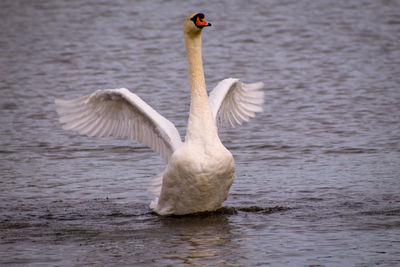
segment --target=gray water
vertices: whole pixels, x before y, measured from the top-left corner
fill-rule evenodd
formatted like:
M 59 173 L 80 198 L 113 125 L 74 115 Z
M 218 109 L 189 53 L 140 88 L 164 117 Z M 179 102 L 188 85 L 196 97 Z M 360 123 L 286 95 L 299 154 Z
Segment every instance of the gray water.
M 0 266 L 133 266 L 400 266 L 400 1 L 389 0 L 337 1 L 208 1 L 204 4 L 197 1 L 42 1 L 2 0 L 0 7 Z M 221 129 L 221 138 L 236 159 L 236 177 L 229 197 L 220 211 L 214 213 L 180 217 L 159 217 L 147 207 L 153 198 L 145 192 L 149 181 L 165 164 L 155 153 L 134 141 L 86 138 L 60 129 L 53 99 L 77 97 L 101 89 L 127 87 L 176 124 L 181 134 L 185 133 L 189 104 L 188 81 L 182 31 L 182 21 L 191 11 L 202 11 L 213 25 L 203 32 L 203 52 L 207 84 L 210 90 L 222 78 L 237 77 L 246 82 L 264 81 L 266 95 L 263 113 L 244 126 L 229 130 Z

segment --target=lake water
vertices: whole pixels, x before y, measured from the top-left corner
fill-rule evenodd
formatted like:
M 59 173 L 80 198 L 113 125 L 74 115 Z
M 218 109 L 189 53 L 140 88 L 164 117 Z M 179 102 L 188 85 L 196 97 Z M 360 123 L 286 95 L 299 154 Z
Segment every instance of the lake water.
M 0 265 L 11 266 L 270 266 L 400 266 L 400 2 L 393 0 L 327 1 L 215 1 L 205 4 L 198 1 L 42 1 L 2 0 L 0 7 Z M 202 11 L 213 25 L 203 32 L 203 53 L 207 85 L 210 90 L 223 78 L 237 77 L 246 82 L 264 81 L 266 95 L 263 113 L 244 126 L 229 130 L 221 129 L 221 139 L 232 152 L 236 161 L 236 178 L 222 210 L 209 214 L 179 217 L 160 217 L 151 212 L 149 204 L 153 197 L 146 193 L 149 180 L 163 168 L 164 163 L 155 153 L 134 141 L 86 138 L 61 129 L 55 110 L 54 99 L 76 97 L 101 89 L 126 87 L 139 95 L 163 115 L 173 121 L 184 136 L 189 107 L 189 92 L 182 29 L 183 20 L 192 11 Z

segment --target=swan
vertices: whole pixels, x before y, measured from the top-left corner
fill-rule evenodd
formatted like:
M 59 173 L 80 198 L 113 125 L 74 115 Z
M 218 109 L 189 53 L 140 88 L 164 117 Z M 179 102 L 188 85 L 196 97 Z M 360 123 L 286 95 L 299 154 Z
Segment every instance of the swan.
M 238 79 L 232 78 L 224 79 L 207 95 L 202 59 L 201 42 L 202 29 L 212 25 L 206 21 L 203 13 L 192 13 L 185 19 L 183 31 L 188 63 L 190 90 L 190 112 L 188 120 L 186 136 L 183 143 L 175 125 L 161 115 L 139 97 L 125 88 L 115 89 L 98 90 L 91 94 L 71 100 L 56 99 L 55 103 L 63 129 L 76 131 L 80 134 L 92 137 L 102 137 L 131 138 L 148 146 L 165 160 L 167 164 L 166 168 L 152 179 L 148 191 L 157 196 L 150 204 L 150 208 L 155 212 L 161 215 L 180 215 L 218 210 L 226 199 L 234 178 L 235 169 L 233 156 L 220 141 L 218 134 L 218 125 L 229 127 L 235 127 L 255 116 L 256 112 L 261 112 L 264 99 L 263 82 L 247 84 Z

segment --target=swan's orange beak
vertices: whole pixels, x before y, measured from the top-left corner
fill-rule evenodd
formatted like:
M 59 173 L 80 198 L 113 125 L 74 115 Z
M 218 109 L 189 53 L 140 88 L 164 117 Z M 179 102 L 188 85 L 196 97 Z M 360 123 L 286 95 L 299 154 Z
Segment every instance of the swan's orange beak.
M 207 26 L 211 26 L 211 23 L 209 23 L 205 20 L 201 18 L 198 15 L 195 23 L 197 27 L 202 28 Z

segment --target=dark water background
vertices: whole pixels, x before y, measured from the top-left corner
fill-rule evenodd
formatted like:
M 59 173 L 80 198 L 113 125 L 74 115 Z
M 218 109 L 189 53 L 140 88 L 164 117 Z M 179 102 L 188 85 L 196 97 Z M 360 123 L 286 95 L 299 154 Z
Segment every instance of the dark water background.
M 151 266 L 224 266 L 400 266 L 400 2 L 392 0 L 328 1 L 189 1 L 42 1 L 2 0 L 0 7 L 0 266 L 132 265 Z M 184 135 L 189 106 L 189 93 L 182 30 L 182 21 L 191 11 L 202 11 L 213 25 L 203 33 L 203 51 L 207 84 L 210 90 L 220 79 L 237 76 L 247 82 L 264 81 L 266 96 L 265 111 L 249 124 L 232 130 L 221 130 L 221 139 L 236 157 L 237 173 L 230 195 L 221 212 L 199 216 L 163 218 L 151 213 L 148 205 L 152 197 L 146 193 L 148 181 L 165 166 L 161 159 L 148 149 L 133 141 L 82 137 L 62 130 L 58 122 L 53 102 L 55 98 L 72 98 L 100 89 L 126 87 L 135 92 L 177 125 L 180 132 Z

